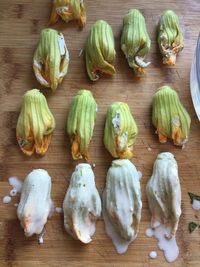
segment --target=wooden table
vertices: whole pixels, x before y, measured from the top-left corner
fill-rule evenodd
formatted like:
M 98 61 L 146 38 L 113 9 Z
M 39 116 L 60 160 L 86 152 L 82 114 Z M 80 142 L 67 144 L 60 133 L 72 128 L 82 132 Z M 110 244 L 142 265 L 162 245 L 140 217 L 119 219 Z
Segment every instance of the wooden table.
M 131 244 L 127 253 L 123 255 L 117 255 L 111 241 L 105 234 L 103 220 L 98 221 L 96 233 L 93 242 L 88 245 L 83 245 L 71 238 L 63 229 L 63 215 L 55 213 L 46 226 L 45 245 L 38 245 L 35 236 L 27 240 L 24 236 L 16 215 L 14 204 L 19 201 L 19 197 L 14 198 L 10 204 L 6 205 L 0 201 L 0 266 L 42 266 L 85 266 L 106 266 L 135 267 L 146 266 L 159 267 L 170 266 L 163 257 L 163 253 L 156 248 L 157 242 L 153 239 L 145 238 L 144 231 L 149 225 L 150 218 L 145 191 L 147 180 L 151 174 L 154 160 L 159 152 L 168 151 L 174 153 L 178 163 L 182 189 L 182 214 L 177 235 L 177 239 L 180 249 L 180 256 L 171 266 L 192 267 L 200 266 L 200 240 L 199 229 L 192 234 L 188 234 L 188 223 L 193 220 L 200 222 L 200 213 L 192 210 L 187 191 L 200 194 L 200 125 L 195 114 L 190 96 L 189 81 L 190 68 L 197 40 L 200 22 L 200 0 L 186 0 L 168 1 L 146 0 L 134 1 L 104 0 L 100 1 L 86 0 L 88 20 L 86 26 L 81 32 L 73 21 L 67 25 L 61 21 L 53 27 L 63 32 L 69 49 L 71 61 L 68 74 L 59 89 L 53 94 L 48 90 L 43 88 L 37 83 L 32 70 L 32 57 L 38 41 L 40 32 L 47 24 L 51 8 L 51 0 L 18 0 L 14 1 L 0 0 L 0 7 L 1 12 L 0 21 L 0 198 L 10 193 L 10 187 L 7 181 L 9 177 L 14 175 L 23 180 L 32 169 L 43 168 L 47 170 L 51 176 L 53 182 L 52 195 L 56 207 L 61 206 L 72 173 L 77 163 L 71 159 L 69 139 L 65 133 L 66 118 L 70 103 L 73 97 L 80 88 L 90 89 L 93 93 L 99 107 L 93 139 L 90 148 L 90 155 L 91 163 L 95 163 L 96 184 L 101 195 L 105 184 L 105 179 L 107 171 L 112 159 L 103 146 L 103 134 L 106 110 L 113 101 L 124 101 L 128 103 L 139 128 L 139 134 L 135 146 L 135 155 L 132 161 L 143 174 L 142 182 L 142 196 L 143 204 L 142 219 L 139 236 L 135 242 Z M 15 135 L 15 129 L 23 95 L 27 90 L 34 88 L 42 89 L 47 97 L 49 106 L 55 117 L 57 124 L 49 150 L 45 157 L 40 158 L 36 156 L 28 157 L 24 156 L 17 145 Z M 159 86 L 169 84 L 178 91 L 182 102 L 190 114 L 192 119 L 191 132 L 189 141 L 184 151 L 174 146 L 169 142 L 165 144 L 159 144 L 151 123 L 151 105 L 152 97 Z M 112 26 L 115 38 L 117 55 L 115 64 L 117 72 L 115 78 L 103 77 L 96 83 L 90 82 L 86 74 L 83 54 L 79 58 L 79 52 L 84 46 L 85 40 L 91 26 L 97 19 L 104 19 Z M 120 49 L 120 36 L 123 17 L 131 7 L 140 9 L 146 19 L 148 31 L 152 42 L 152 46 L 148 58 L 153 63 L 147 70 L 147 75 L 141 79 L 136 79 L 128 65 Z M 162 65 L 156 42 L 156 26 L 160 13 L 169 8 L 177 12 L 181 22 L 185 39 L 185 48 L 178 58 L 176 66 L 168 69 Z M 158 251 L 158 258 L 154 260 L 149 260 L 148 253 L 154 249 Z

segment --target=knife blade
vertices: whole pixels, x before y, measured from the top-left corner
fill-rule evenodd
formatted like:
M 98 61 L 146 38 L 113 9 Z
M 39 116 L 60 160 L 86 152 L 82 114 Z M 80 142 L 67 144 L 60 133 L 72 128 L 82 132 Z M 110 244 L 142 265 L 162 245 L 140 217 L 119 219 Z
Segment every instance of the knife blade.
M 197 45 L 194 57 L 191 68 L 190 77 L 190 87 L 191 95 L 193 103 L 194 108 L 196 112 L 197 116 L 200 122 L 200 33 L 198 37 Z

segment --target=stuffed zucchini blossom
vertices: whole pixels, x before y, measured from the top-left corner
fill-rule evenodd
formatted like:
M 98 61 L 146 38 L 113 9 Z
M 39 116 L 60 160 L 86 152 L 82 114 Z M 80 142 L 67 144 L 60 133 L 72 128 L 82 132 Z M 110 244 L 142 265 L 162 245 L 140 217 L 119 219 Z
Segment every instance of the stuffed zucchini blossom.
M 98 192 L 95 185 L 95 179 L 94 174 L 90 165 L 85 163 L 83 163 L 76 166 L 74 173 L 72 175 L 69 187 L 66 193 L 65 198 L 63 203 L 64 219 L 64 225 L 65 229 L 73 238 L 77 239 L 86 244 L 92 241 L 92 237 L 95 232 L 95 226 L 96 220 L 100 217 L 101 213 L 101 200 Z
M 68 71 L 69 59 L 69 54 L 64 38 L 63 34 L 55 30 L 47 28 L 47 29 L 42 30 L 39 41 L 38 46 L 34 54 L 33 61 L 33 69 L 37 80 L 40 84 L 44 86 L 52 89 L 52 91 L 55 91 L 64 78 Z
M 152 112 L 152 122 L 157 131 L 158 136 L 161 143 L 165 143 L 167 140 L 167 138 L 171 139 L 175 145 L 179 146 L 183 146 L 188 141 L 191 121 L 190 117 L 188 113 L 181 103 L 177 92 L 168 86 L 163 86 L 157 91 L 153 97 Z
M 171 239 L 175 235 L 178 228 L 179 219 L 181 214 L 181 191 L 179 178 L 178 173 L 178 166 L 173 154 L 165 152 L 158 155 L 153 168 L 153 173 L 147 184 L 146 189 L 147 197 L 150 210 L 151 214 L 151 227 L 156 228 L 162 224 L 169 228 L 168 234 L 167 238 Z
M 123 22 L 123 27 L 121 39 L 121 48 L 125 55 L 128 61 L 129 66 L 134 70 L 135 74 L 139 76 L 145 73 L 145 68 L 147 68 L 150 64 L 150 62 L 145 62 L 144 60 L 150 49 L 151 43 L 146 27 L 145 20 L 143 16 L 140 12 L 140 11 L 136 9 L 133 9 L 129 11 L 129 13 L 124 17 Z
M 73 159 L 75 160 L 83 158 L 83 159 L 88 160 L 88 153 L 89 145 L 92 139 L 96 116 L 97 110 L 97 104 L 91 92 L 87 90 L 80 90 L 76 95 L 72 101 L 68 115 L 67 124 L 67 131 L 70 137 L 71 141 L 71 151 Z
M 104 73 L 113 76 L 116 72 L 114 67 L 113 64 L 116 55 L 114 43 L 114 38 L 111 26 L 105 21 L 103 20 L 98 20 L 91 28 L 89 35 L 87 39 L 85 48 L 86 66 L 88 75 L 90 79 L 90 80 L 95 81 L 99 79 L 99 74 L 97 73 Z
M 170 65 L 175 65 L 176 61 L 177 54 L 184 48 L 184 42 L 182 33 L 180 28 L 179 19 L 177 15 L 171 10 L 167 10 L 162 14 L 158 28 L 158 43 L 160 50 L 161 53 L 163 57 L 163 64 Z
M 104 144 L 106 148 L 114 158 L 129 159 L 133 157 L 133 145 L 138 133 L 138 129 L 135 121 L 130 111 L 129 107 L 126 103 L 120 102 L 115 102 L 109 106 L 106 116 L 106 120 L 104 132 Z
M 86 12 L 84 2 L 83 0 L 53 0 L 52 3 L 52 10 L 49 22 L 49 25 L 54 24 L 60 19 L 58 18 L 60 18 L 67 23 L 72 20 L 76 20 L 81 28 L 85 26 L 86 20 Z
M 23 101 L 21 110 L 20 114 L 18 118 L 16 129 L 16 135 L 18 143 L 21 149 L 26 155 L 31 156 L 35 152 L 36 154 L 43 155 L 47 152 L 49 145 L 51 141 L 52 134 L 55 128 L 55 120 L 48 106 L 45 96 L 37 89 L 33 89 L 28 91 L 27 91 L 23 97 Z
M 130 243 L 135 240 L 138 234 L 139 230 L 139 226 L 141 218 L 142 202 L 141 198 L 140 179 L 142 175 L 130 161 L 126 159 L 113 160 L 112 165 L 108 171 L 106 181 L 106 187 L 103 194 L 103 215 L 105 224 L 105 228 L 108 235 L 111 239 L 118 253 L 125 253 Z

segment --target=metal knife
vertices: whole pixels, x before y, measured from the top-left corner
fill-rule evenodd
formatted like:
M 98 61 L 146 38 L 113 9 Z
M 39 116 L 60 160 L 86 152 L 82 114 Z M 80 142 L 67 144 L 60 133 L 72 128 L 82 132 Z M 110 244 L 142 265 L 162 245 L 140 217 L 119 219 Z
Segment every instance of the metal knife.
M 193 104 L 198 118 L 200 122 L 200 33 L 199 33 L 196 50 L 195 53 L 191 68 L 190 77 L 190 87 Z

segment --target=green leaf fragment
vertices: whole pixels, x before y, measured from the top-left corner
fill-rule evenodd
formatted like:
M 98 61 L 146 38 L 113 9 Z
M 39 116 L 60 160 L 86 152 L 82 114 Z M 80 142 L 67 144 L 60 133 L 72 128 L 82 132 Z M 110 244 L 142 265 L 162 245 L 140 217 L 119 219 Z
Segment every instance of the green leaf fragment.
M 200 225 L 199 225 L 194 222 L 190 222 L 188 226 L 188 229 L 191 234 L 197 227 L 200 227 Z
M 200 196 L 194 194 L 190 192 L 188 192 L 188 194 L 191 200 L 191 203 L 192 205 L 194 200 L 200 201 Z

